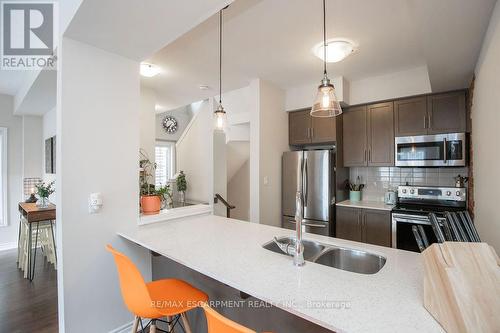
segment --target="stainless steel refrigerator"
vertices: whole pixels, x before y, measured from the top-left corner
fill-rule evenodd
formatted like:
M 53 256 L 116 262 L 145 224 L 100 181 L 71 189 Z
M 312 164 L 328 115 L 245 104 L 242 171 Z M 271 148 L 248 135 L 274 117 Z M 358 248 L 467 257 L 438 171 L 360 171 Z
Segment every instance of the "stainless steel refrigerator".
M 303 193 L 304 205 L 304 219 L 303 223 L 306 232 L 330 236 L 334 236 L 335 230 L 335 202 L 344 200 L 346 195 L 345 182 L 348 178 L 348 172 L 346 168 L 336 168 L 337 157 L 334 149 L 328 150 L 309 150 L 285 152 L 282 158 L 282 227 L 295 230 L 295 201 L 296 193 L 299 189 Z

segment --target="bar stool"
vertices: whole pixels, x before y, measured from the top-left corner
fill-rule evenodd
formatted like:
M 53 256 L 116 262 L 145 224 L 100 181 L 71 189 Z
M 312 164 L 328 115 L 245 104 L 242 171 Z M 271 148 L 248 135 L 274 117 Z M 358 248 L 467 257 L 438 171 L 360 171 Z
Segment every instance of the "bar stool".
M 55 269 L 57 260 L 53 227 L 53 221 L 48 221 L 32 222 L 37 225 L 32 229 L 31 246 L 29 243 L 30 238 L 29 233 L 28 221 L 22 216 L 20 226 L 20 234 L 18 248 L 18 266 L 24 273 L 24 278 L 28 278 L 32 280 L 34 276 L 34 272 L 36 261 L 36 254 L 38 246 L 40 246 L 44 255 L 49 263 L 54 264 Z M 31 264 L 30 261 L 29 254 L 34 248 L 35 250 L 34 256 L 31 259 Z
M 207 319 L 208 333 L 257 333 L 257 332 L 239 324 L 223 316 L 211 308 L 206 303 L 202 305 Z M 267 333 L 263 332 L 261 333 Z M 268 333 L 272 332 L 267 332 Z
M 164 279 L 146 283 L 138 269 L 128 257 L 121 253 L 115 250 L 109 243 L 105 248 L 113 254 L 117 268 L 120 282 L 120 286 L 123 299 L 127 307 L 135 316 L 132 332 L 136 333 L 140 323 L 142 331 L 149 326 L 149 333 L 156 333 L 157 330 L 164 331 L 157 328 L 156 321 L 164 322 L 168 324 L 168 332 L 172 332 L 175 325 L 179 322 L 179 318 L 182 322 L 184 331 L 188 333 L 192 332 L 187 319 L 186 312 L 199 306 L 207 301 L 208 297 L 205 293 L 185 282 L 177 279 Z M 142 318 L 151 319 L 145 327 L 143 327 Z M 159 319 L 164 317 L 168 318 L 166 321 Z

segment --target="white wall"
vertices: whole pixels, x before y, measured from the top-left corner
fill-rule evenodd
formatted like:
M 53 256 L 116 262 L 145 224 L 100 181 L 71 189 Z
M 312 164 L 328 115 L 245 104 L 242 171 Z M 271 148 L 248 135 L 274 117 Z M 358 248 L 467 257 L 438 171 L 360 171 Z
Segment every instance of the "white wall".
M 285 92 L 279 88 L 264 80 L 259 80 L 259 123 L 260 127 L 259 136 L 259 189 L 260 197 L 259 209 L 260 213 L 259 218 L 259 223 L 277 226 L 281 226 L 281 160 L 283 152 L 289 150 L 288 141 L 288 114 L 284 112 L 285 106 Z
M 228 201 L 227 184 L 227 169 L 226 140 L 226 136 L 224 132 L 215 132 L 214 130 L 213 137 L 213 195 L 219 194 Z M 217 203 L 219 204 L 214 205 L 214 214 L 221 216 L 227 216 L 227 212 L 226 207 L 221 203 Z M 214 111 L 217 106 L 214 102 Z
M 500 152 L 498 136 L 498 127 L 500 123 L 500 96 L 497 91 L 500 86 L 500 3 L 497 1 L 475 70 L 476 77 L 472 110 L 472 128 L 474 188 L 475 210 L 475 220 L 482 240 L 491 244 L 500 254 L 500 215 L 498 211 L 498 188 L 500 188 L 500 179 L 498 175 L 500 160 Z
M 6 209 L 8 209 L 8 225 L 5 227 L 0 227 L 0 249 L 7 248 L 13 248 L 17 246 L 18 228 L 19 220 L 18 203 L 23 200 L 22 169 L 22 117 L 13 116 L 14 106 L 13 97 L 8 95 L 0 94 L 0 127 L 6 127 L 8 130 L 8 176 L 7 183 L 8 201 Z
M 428 72 L 427 66 L 423 66 L 407 70 L 356 80 L 350 81 L 350 93 L 349 104 L 353 105 L 402 97 L 429 93 L 432 92 Z
M 140 107 L 140 148 L 143 149 L 151 161 L 154 161 L 155 155 L 155 143 L 156 129 L 155 124 L 156 120 L 155 113 L 156 96 L 154 91 L 148 88 L 142 87 L 141 86 L 140 93 L 141 102 Z
M 283 152 L 288 150 L 288 116 L 285 110 L 285 92 L 268 82 L 260 79 L 253 79 L 244 92 L 246 96 L 245 104 L 249 114 L 250 124 L 250 187 L 249 201 L 250 205 L 249 221 L 253 222 L 281 226 L 281 206 L 276 204 L 281 202 L 281 157 Z
M 45 183 L 48 183 L 56 180 L 56 174 L 52 174 L 46 173 L 45 164 L 45 140 L 54 136 L 56 136 L 56 108 L 55 108 L 45 113 L 43 117 L 42 144 L 42 178 Z M 56 202 L 57 194 L 57 190 L 49 198 L 51 202 Z M 58 158 L 56 153 L 56 173 L 57 171 L 57 160 Z M 56 142 L 57 144 L 57 137 Z
M 22 116 L 23 148 L 23 178 L 34 177 L 42 178 L 43 154 L 44 149 L 43 130 L 43 118 L 39 116 Z
M 231 217 L 239 220 L 249 221 L 250 209 L 250 161 L 246 159 L 246 161 L 236 172 L 229 180 L 227 184 L 227 196 L 230 203 L 236 207 L 236 208 L 231 211 Z
M 186 175 L 188 187 L 186 193 L 188 199 L 211 203 L 212 202 L 213 188 L 213 124 L 212 101 L 207 100 L 200 103 L 199 110 L 191 122 L 188 128 L 176 145 L 176 172 L 182 170 Z
M 317 81 L 291 88 L 286 90 L 286 97 L 284 110 L 288 111 L 311 107 L 316 96 L 318 87 L 322 78 L 321 76 Z M 331 79 L 333 84 L 334 84 L 336 96 L 339 101 L 344 104 L 350 104 L 350 88 L 349 81 L 341 76 L 339 77 L 335 77 Z
M 401 97 L 430 93 L 431 89 L 427 66 L 423 66 L 415 68 L 357 80 L 349 80 L 343 77 L 336 77 L 332 79 L 334 85 L 336 89 L 336 96 L 343 105 L 353 105 Z M 288 111 L 311 107 L 317 91 L 319 81 L 291 88 L 286 90 L 285 110 Z
M 121 296 L 116 268 L 111 255 L 103 248 L 110 243 L 130 256 L 142 272 L 146 280 L 151 279 L 151 265 L 149 252 L 120 239 L 115 232 L 136 224 L 139 213 L 138 202 L 139 195 L 138 154 L 140 138 L 139 122 L 140 104 L 139 63 L 64 37 L 58 49 L 60 53 L 58 79 L 57 132 L 57 219 L 59 328 L 60 332 L 107 332 L 131 321 L 132 317 L 124 305 Z M 88 214 L 88 195 L 93 192 L 102 192 L 104 206 L 99 214 Z

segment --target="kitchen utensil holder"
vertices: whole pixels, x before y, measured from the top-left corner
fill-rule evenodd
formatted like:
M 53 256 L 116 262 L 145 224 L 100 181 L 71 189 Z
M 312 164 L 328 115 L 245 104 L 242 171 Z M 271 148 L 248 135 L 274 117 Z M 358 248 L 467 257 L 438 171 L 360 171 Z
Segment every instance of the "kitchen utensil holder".
M 350 191 L 349 193 L 349 197 L 350 201 L 361 201 L 361 191 Z

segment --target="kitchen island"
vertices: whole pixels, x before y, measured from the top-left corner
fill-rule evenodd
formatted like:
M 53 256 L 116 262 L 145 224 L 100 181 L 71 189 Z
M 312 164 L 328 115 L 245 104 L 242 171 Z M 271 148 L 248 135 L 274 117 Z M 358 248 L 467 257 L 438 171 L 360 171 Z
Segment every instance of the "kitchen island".
M 318 325 L 337 332 L 444 332 L 441 327 L 423 307 L 423 269 L 420 254 L 311 234 L 305 234 L 304 238 L 318 241 L 325 244 L 362 250 L 384 256 L 387 260 L 384 267 L 377 273 L 369 275 L 353 273 L 309 262 L 299 268 L 292 265 L 292 258 L 266 250 L 261 246 L 276 236 L 292 235 L 293 231 L 270 226 L 235 220 L 212 215 L 207 215 L 179 220 L 174 220 L 129 228 L 117 232 L 120 236 L 202 274 Z

